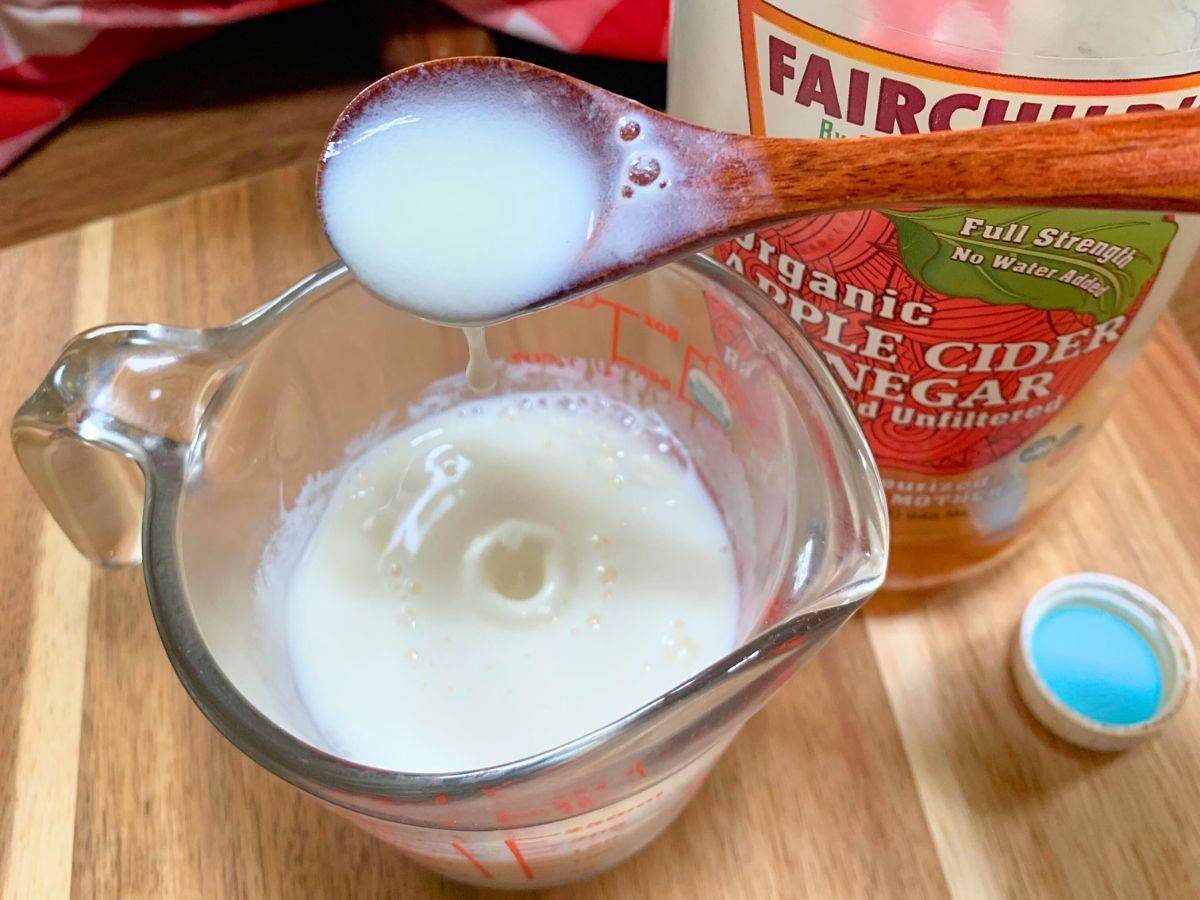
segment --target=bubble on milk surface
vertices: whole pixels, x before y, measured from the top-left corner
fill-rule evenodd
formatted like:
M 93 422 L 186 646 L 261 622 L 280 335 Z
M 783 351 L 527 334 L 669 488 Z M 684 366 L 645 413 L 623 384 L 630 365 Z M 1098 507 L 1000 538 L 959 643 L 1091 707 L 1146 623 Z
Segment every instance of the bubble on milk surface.
M 633 184 L 644 187 L 654 183 L 659 177 L 661 173 L 661 165 L 655 157 L 636 156 L 631 160 L 628 172 L 628 178 Z
M 690 663 L 699 656 L 699 646 L 688 636 L 668 635 L 663 637 L 664 656 L 669 665 L 685 665 Z

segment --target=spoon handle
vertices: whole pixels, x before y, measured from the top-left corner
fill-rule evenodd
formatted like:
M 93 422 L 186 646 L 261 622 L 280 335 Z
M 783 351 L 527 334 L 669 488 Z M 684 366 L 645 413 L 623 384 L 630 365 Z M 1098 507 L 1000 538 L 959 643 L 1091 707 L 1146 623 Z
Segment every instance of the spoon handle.
M 1028 206 L 1062 208 L 1129 209 L 1200 212 L 1200 109 L 1048 121 L 969 131 L 945 132 L 867 141 L 848 139 L 803 142 L 768 138 L 747 138 L 765 156 L 767 179 L 757 179 L 745 168 L 734 167 L 723 173 L 753 195 L 741 208 L 751 227 L 809 212 L 902 204 Z

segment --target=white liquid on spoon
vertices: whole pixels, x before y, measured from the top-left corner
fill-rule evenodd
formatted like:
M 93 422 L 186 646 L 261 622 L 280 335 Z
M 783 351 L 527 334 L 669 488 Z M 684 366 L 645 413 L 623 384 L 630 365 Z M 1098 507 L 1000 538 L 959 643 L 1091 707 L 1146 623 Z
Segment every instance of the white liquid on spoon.
M 697 227 L 713 227 L 722 214 L 714 208 L 707 180 L 679 166 L 678 137 L 620 99 L 596 95 L 506 69 L 502 60 L 490 72 L 420 72 L 399 81 L 375 85 L 349 106 L 326 150 L 319 187 L 320 208 L 329 239 L 358 278 L 383 300 L 442 324 L 475 325 L 500 321 L 646 256 L 647 250 L 688 236 Z M 723 135 L 688 133 L 688 152 L 715 164 L 731 152 Z
M 408 427 L 356 461 L 342 478 L 292 577 L 286 600 L 289 644 L 296 682 L 309 712 L 334 753 L 362 763 L 409 772 L 448 772 L 496 765 L 545 751 L 621 718 L 719 658 L 734 645 L 739 593 L 727 535 L 720 514 L 674 437 L 654 417 L 591 395 L 540 394 L 499 397 L 447 411 Z
M 489 95 L 486 83 L 461 85 L 445 84 L 427 94 L 408 90 L 400 101 L 379 100 L 369 107 L 327 152 L 320 187 L 321 210 L 331 243 L 360 280 L 385 300 L 433 321 L 460 324 L 484 323 L 519 310 L 528 299 L 546 295 L 568 280 L 573 264 L 588 240 L 602 192 L 590 156 L 570 132 L 531 104 L 535 96 Z

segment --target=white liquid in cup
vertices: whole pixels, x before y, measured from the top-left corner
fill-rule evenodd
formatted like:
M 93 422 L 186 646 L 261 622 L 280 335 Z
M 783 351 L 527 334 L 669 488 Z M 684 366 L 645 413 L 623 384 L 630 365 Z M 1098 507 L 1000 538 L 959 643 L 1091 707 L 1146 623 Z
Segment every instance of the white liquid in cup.
M 551 393 L 501 396 L 450 409 L 411 425 L 354 461 L 338 485 L 291 579 L 286 600 L 290 657 L 301 697 L 331 750 L 351 760 L 387 769 L 434 773 L 480 768 L 515 761 L 573 740 L 631 713 L 726 654 L 735 644 L 739 593 L 729 540 L 721 516 L 681 445 L 654 414 L 621 406 L 599 395 Z

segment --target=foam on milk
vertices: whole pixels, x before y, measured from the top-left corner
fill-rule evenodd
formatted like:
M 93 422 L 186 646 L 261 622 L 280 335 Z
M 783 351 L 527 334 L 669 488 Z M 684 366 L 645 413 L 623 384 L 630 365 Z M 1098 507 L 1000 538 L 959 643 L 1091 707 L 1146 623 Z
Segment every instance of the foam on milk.
M 434 413 L 375 446 L 346 469 L 292 574 L 286 596 L 287 632 L 295 680 L 308 711 L 332 752 L 361 763 L 409 772 L 446 772 L 493 766 L 545 751 L 613 722 L 660 695 L 728 652 L 736 642 L 739 590 L 729 542 L 721 516 L 681 446 L 655 414 L 621 405 L 600 394 L 539 393 L 496 397 Z

